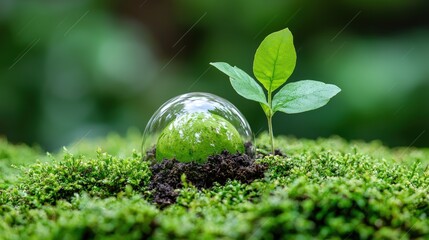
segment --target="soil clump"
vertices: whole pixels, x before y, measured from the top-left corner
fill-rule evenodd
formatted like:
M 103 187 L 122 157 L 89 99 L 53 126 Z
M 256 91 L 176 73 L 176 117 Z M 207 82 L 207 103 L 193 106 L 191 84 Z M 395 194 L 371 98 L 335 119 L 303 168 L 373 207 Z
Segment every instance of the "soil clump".
M 232 154 L 224 150 L 221 154 L 210 156 L 206 163 L 197 163 L 193 162 L 185 163 L 180 162 L 174 159 L 170 160 L 163 160 L 157 163 L 153 163 L 151 166 L 152 175 L 149 187 L 153 194 L 153 200 L 161 209 L 176 202 L 178 194 L 176 190 L 183 187 L 181 177 L 184 173 L 186 176 L 186 181 L 199 189 L 209 188 L 213 186 L 215 182 L 223 185 L 229 180 L 238 180 L 243 183 L 250 183 L 256 179 L 263 178 L 268 165 L 261 163 L 256 163 L 255 160 L 246 154 L 239 154 L 241 153 Z

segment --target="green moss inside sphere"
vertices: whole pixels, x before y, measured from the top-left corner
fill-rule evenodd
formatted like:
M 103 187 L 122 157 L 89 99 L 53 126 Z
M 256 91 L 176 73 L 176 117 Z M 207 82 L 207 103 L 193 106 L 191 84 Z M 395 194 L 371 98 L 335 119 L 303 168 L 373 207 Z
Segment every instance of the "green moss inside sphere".
M 244 145 L 240 135 L 234 126 L 229 122 L 220 116 L 210 113 L 191 113 L 183 115 L 177 118 L 166 127 L 161 133 L 158 139 L 156 147 L 156 159 L 159 161 L 163 159 L 171 159 L 175 158 L 179 161 L 186 162 L 196 161 L 201 163 L 206 162 L 209 156 L 218 154 L 225 150 L 231 153 L 244 152 Z

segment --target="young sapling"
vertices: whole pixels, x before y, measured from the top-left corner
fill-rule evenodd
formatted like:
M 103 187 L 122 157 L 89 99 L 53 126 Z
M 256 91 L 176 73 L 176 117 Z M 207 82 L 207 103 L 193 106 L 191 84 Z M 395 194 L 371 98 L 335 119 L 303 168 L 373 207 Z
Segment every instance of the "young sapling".
M 291 75 L 296 65 L 296 54 L 294 46 L 292 32 L 287 28 L 268 35 L 262 42 L 256 51 L 253 64 L 253 72 L 256 78 L 263 86 L 267 92 L 268 96 L 266 96 L 263 89 L 254 79 L 241 69 L 235 66 L 233 67 L 227 63 L 221 62 L 215 62 L 209 63 L 230 77 L 229 78 L 232 86 L 238 94 L 247 99 L 259 102 L 267 118 L 272 154 L 274 154 L 274 142 L 272 122 L 273 115 L 278 111 L 290 114 L 298 113 L 313 110 L 321 107 L 327 104 L 331 98 L 342 90 L 334 85 L 312 80 L 302 80 L 284 85 L 273 97 L 273 93 L 283 85 Z

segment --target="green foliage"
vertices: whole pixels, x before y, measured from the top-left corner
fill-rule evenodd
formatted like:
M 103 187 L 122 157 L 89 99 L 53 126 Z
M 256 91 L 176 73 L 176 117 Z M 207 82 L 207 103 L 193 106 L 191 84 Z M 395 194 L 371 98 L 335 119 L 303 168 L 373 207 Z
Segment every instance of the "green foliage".
M 37 159 L 41 160 L 46 158 L 41 154 L 41 151 L 38 147 L 32 148 L 25 145 L 13 145 L 9 144 L 7 140 L 0 138 L 0 189 L 7 187 L 10 183 L 15 181 L 17 177 L 15 177 L 18 172 L 18 167 L 28 165 L 35 162 Z
M 126 190 L 127 187 L 143 194 L 148 184 L 151 176 L 149 168 L 149 162 L 141 162 L 141 155 L 133 152 L 131 157 L 123 158 L 116 157 L 102 152 L 98 149 L 96 158 L 87 158 L 82 155 L 76 156 L 66 151 L 63 158 L 59 161 L 54 159 L 51 164 L 38 162 L 24 169 L 20 177 L 19 185 L 13 187 L 11 192 L 10 201 L 16 204 L 38 207 L 44 204 L 54 204 L 60 200 L 70 201 L 74 195 L 86 192 L 91 196 L 104 198 L 117 195 L 119 193 Z
M 296 62 L 296 54 L 294 46 L 292 33 L 287 28 L 280 31 L 272 33 L 265 38 L 258 48 L 254 57 L 253 70 L 255 76 L 268 92 L 268 97 L 266 97 L 262 89 L 253 78 L 237 67 L 233 67 L 226 63 L 219 62 L 211 64 L 230 77 L 230 82 L 237 93 L 247 99 L 259 102 L 267 118 L 268 122 L 269 133 L 271 137 L 271 151 L 274 155 L 274 143 L 272 125 L 272 117 L 278 111 L 286 113 L 298 113 L 316 109 L 326 105 L 331 98 L 342 90 L 334 85 L 311 80 L 306 80 L 288 84 L 278 91 L 276 95 L 272 99 L 272 93 L 286 82 L 294 70 Z
M 303 80 L 297 82 L 291 83 L 284 86 L 274 97 L 272 103 L 273 112 L 279 111 L 290 114 L 303 112 L 313 110 L 321 107 L 327 104 L 331 98 L 341 91 L 337 86 L 330 84 L 326 84 L 321 82 L 310 80 Z
M 269 165 L 265 178 L 246 184 L 231 180 L 223 186 L 216 184 L 211 189 L 198 190 L 183 178 L 184 184 L 176 203 L 160 211 L 149 201 L 151 194 L 145 190 L 150 177 L 148 165 L 140 161 L 141 156 L 131 151 L 124 158 L 97 151 L 94 156 L 72 154 L 68 152 L 55 155 L 51 161 L 25 166 L 16 181 L 0 191 L 0 230 L 2 239 L 115 239 L 119 238 L 134 239 L 278 239 L 290 238 L 313 239 L 427 239 L 429 235 L 429 197 L 426 192 L 429 187 L 429 149 L 400 148 L 388 149 L 379 142 L 366 143 L 357 141 L 349 142 L 336 138 L 312 140 L 277 137 L 277 143 L 289 157 L 269 156 L 257 160 Z M 107 153 L 122 147 L 127 148 L 131 137 L 120 139 L 113 135 L 103 142 L 93 143 L 83 142 L 75 146 L 75 152 L 86 152 L 89 146 L 105 145 Z M 270 135 L 264 134 L 256 138 L 260 151 L 270 149 Z M 70 189 L 66 193 L 59 189 Z M 120 145 L 109 144 L 115 141 Z
M 268 35 L 262 42 L 256 51 L 253 64 L 253 72 L 256 77 L 262 84 L 269 93 L 273 92 L 287 81 L 294 69 L 296 64 L 296 54 L 293 42 L 293 38 L 292 34 L 288 28 Z
M 0 222 L 0 230 L 2 233 L 2 239 L 143 239 L 151 234 L 153 225 L 155 224 L 154 219 L 159 211 L 154 207 L 137 195 L 129 197 L 108 198 L 104 199 L 91 198 L 87 195 L 82 196 L 78 196 L 69 203 L 65 202 L 60 202 L 56 207 L 50 206 L 44 206 L 37 209 L 29 210 L 17 210 L 10 208 L 2 213 L 4 217 Z
M 224 73 L 230 76 L 230 81 L 232 86 L 237 93 L 243 97 L 250 100 L 256 101 L 260 103 L 268 106 L 265 94 L 261 86 L 250 76 L 242 70 L 236 67 L 231 67 L 228 63 L 221 62 L 209 63 L 214 66 Z

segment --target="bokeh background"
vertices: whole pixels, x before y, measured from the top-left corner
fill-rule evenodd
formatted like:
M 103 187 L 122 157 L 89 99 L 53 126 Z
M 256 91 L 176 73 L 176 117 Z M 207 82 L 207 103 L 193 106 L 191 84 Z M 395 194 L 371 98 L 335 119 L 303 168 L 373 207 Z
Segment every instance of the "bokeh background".
M 262 1 L 256 0 L 218 1 L 174 0 L 92 1 L 88 0 L 60 1 L 27 1 L 1 0 L 0 5 L 0 134 L 11 141 L 38 145 L 47 150 L 53 150 L 83 138 L 101 137 L 112 131 L 124 134 L 131 125 L 143 130 L 152 113 L 166 100 L 180 94 L 193 91 L 211 92 L 227 99 L 237 106 L 247 118 L 256 134 L 267 129 L 264 115 L 258 104 L 243 99 L 234 92 L 226 76 L 209 66 L 210 61 L 224 61 L 238 66 L 251 74 L 254 51 L 265 36 L 288 26 L 293 33 L 298 54 L 297 67 L 289 81 L 312 79 L 338 85 L 344 90 L 325 107 L 315 111 L 296 115 L 277 114 L 274 118 L 274 133 L 310 138 L 338 135 L 348 139 L 381 140 L 388 146 L 429 146 L 429 2 L 424 0 L 335 1 L 283 0 Z

